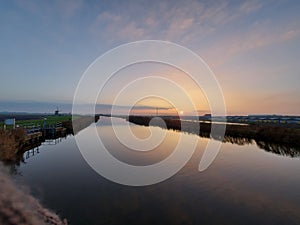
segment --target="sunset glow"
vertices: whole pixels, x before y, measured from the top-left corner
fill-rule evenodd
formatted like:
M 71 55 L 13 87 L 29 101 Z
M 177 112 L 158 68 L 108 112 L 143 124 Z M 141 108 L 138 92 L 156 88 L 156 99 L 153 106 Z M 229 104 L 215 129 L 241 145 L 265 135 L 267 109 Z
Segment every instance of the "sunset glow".
M 69 112 L 76 87 L 80 78 L 91 63 L 107 51 L 125 43 L 146 39 L 165 40 L 179 44 L 198 54 L 208 65 L 216 76 L 223 91 L 228 114 L 299 114 L 300 96 L 299 82 L 300 32 L 299 15 L 300 3 L 292 1 L 240 1 L 236 2 L 226 1 L 190 1 L 186 2 L 176 1 L 161 1 L 130 4 L 120 1 L 101 3 L 96 2 L 88 4 L 82 1 L 65 1 L 52 4 L 46 1 L 35 2 L 29 1 L 6 1 L 1 3 L 0 16 L 2 22 L 1 49 L 1 67 L 0 72 L 5 79 L 0 85 L 0 108 L 4 111 L 22 111 L 27 104 L 41 112 L 52 111 L 58 104 L 64 111 Z M 199 114 L 209 113 L 210 108 L 202 89 L 192 83 L 182 71 L 165 65 L 144 64 L 130 66 L 119 71 L 113 85 L 117 89 L 132 78 L 154 75 L 170 78 L 184 86 L 194 103 Z M 107 98 L 101 100 L 97 104 L 112 104 L 113 88 L 107 90 Z M 182 109 L 187 115 L 191 111 L 182 103 Z M 89 104 L 86 99 L 82 99 L 83 104 Z
M 0 225 L 97 225 L 168 225 L 197 224 L 249 225 L 300 224 L 300 0 L 78 0 L 0 0 Z

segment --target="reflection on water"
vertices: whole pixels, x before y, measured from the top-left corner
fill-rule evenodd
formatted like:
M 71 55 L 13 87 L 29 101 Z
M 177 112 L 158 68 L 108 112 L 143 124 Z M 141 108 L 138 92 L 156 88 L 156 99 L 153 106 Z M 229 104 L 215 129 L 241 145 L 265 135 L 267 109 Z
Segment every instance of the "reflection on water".
M 247 145 L 255 143 L 255 141 L 251 139 L 245 138 L 234 137 L 228 136 L 224 136 L 224 140 L 222 141 L 227 142 L 234 144 L 241 145 Z
M 292 157 L 292 158 L 296 157 L 300 157 L 300 149 L 297 148 L 284 145 L 282 145 L 275 143 L 269 143 L 261 141 L 255 141 L 251 139 L 245 138 L 239 138 L 235 137 L 225 136 L 223 141 L 226 142 L 228 142 L 234 144 L 243 145 L 247 145 L 256 143 L 259 148 L 272 153 L 284 156 Z
M 260 141 L 258 143 L 257 141 L 257 146 L 269 152 L 270 152 L 284 156 L 296 157 L 300 157 L 300 151 L 299 149 L 287 146 L 275 144 L 273 143 L 268 143 Z
M 286 154 L 290 150 L 262 143 L 253 143 L 248 140 L 244 140 L 228 138 L 222 145 L 221 150 L 213 164 L 203 172 L 198 172 L 198 165 L 207 143 L 209 139 L 200 137 L 195 153 L 185 167 L 170 179 L 155 185 L 143 187 L 132 187 L 120 185 L 107 180 L 96 173 L 89 167 L 82 157 L 76 145 L 74 137 L 70 137 L 56 145 L 41 146 L 38 154 L 27 159 L 25 164 L 21 164 L 18 169 L 23 175 L 15 175 L 18 180 L 30 186 L 32 193 L 40 199 L 44 205 L 55 210 L 61 217 L 66 218 L 74 225 L 89 224 L 199 224 L 300 224 L 300 173 L 300 163 L 299 158 L 283 157 L 260 150 L 257 145 L 276 153 Z M 153 150 L 146 152 L 139 152 L 128 149 L 117 140 L 108 119 L 101 119 L 97 125 L 97 129 L 110 153 L 120 160 L 136 165 L 147 165 L 164 159 L 171 153 L 181 135 L 187 136 L 186 141 L 191 134 L 167 130 L 156 127 L 154 132 L 162 133 L 166 132 L 166 136 L 162 144 Z M 144 138 L 149 137 L 149 128 L 131 124 L 131 130 L 136 136 Z M 82 131 L 77 135 L 81 135 L 88 140 L 90 145 L 94 145 L 93 141 L 88 138 L 91 127 Z M 122 130 L 127 121 L 120 119 L 118 129 Z M 297 152 L 288 154 L 295 156 Z M 189 147 L 188 141 L 185 146 Z

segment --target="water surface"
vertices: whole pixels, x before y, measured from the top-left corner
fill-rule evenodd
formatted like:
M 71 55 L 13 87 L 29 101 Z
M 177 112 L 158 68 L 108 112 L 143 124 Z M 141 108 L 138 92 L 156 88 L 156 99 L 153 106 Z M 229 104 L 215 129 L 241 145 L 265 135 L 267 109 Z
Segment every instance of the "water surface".
M 300 224 L 300 158 L 284 154 L 276 154 L 260 149 L 255 143 L 241 144 L 223 143 L 219 154 L 211 166 L 203 172 L 198 172 L 198 165 L 207 143 L 209 139 L 197 137 L 199 141 L 195 152 L 188 164 L 174 176 L 163 182 L 154 185 L 141 187 L 131 187 L 114 183 L 98 175 L 84 160 L 76 144 L 74 137 L 69 137 L 53 145 L 44 145 L 39 148 L 39 153 L 26 159 L 18 168 L 19 174 L 15 176 L 19 181 L 29 186 L 33 195 L 37 196 L 43 204 L 57 212 L 61 217 L 66 218 L 74 225 L 119 224 L 238 224 Z M 154 150 L 146 153 L 137 153 L 128 149 L 116 139 L 108 118 L 101 118 L 97 125 L 97 129 L 105 145 L 115 157 L 125 162 L 137 165 L 148 165 L 159 161 L 167 157 L 172 151 L 179 139 L 180 135 L 185 135 L 187 140 L 193 135 L 154 127 L 155 132 L 167 133 L 164 142 Z M 146 138 L 149 134 L 149 128 L 130 124 L 132 132 L 141 138 Z M 78 133 L 88 139 L 92 126 Z M 125 120 L 119 119 L 119 130 L 127 123 Z M 94 145 L 92 139 L 89 144 Z M 190 147 L 187 141 L 186 148 Z

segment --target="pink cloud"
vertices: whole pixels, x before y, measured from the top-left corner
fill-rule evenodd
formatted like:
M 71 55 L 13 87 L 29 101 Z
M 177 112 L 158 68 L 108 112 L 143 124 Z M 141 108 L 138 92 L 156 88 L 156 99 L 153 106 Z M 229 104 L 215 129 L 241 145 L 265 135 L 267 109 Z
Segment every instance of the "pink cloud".
M 206 60 L 208 60 L 209 64 L 214 66 L 220 66 L 224 64 L 233 58 L 240 54 L 259 49 L 272 45 L 277 44 L 283 43 L 294 39 L 300 36 L 300 30 L 293 28 L 278 28 L 276 31 L 268 29 L 263 25 L 250 30 L 247 32 L 239 33 L 233 36 L 226 38 L 212 46 L 204 52 L 202 54 Z
M 239 10 L 244 13 L 248 13 L 253 12 L 259 10 L 262 6 L 262 2 L 254 1 L 248 1 L 244 2 L 240 7 Z

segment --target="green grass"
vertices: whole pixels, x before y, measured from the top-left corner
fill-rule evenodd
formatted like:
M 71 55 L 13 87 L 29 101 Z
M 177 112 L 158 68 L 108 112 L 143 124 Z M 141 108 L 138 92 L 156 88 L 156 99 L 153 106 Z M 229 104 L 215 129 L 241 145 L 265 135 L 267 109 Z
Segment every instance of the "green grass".
M 57 123 L 60 122 L 72 120 L 72 116 L 70 115 L 63 115 L 61 116 L 46 116 L 45 119 L 26 120 L 16 120 L 16 125 L 23 127 L 34 126 L 39 126 L 37 125 L 43 126 L 45 120 L 47 125 L 52 125 Z M 3 129 L 3 122 L 1 122 L 2 127 Z
M 43 126 L 44 122 L 44 121 L 46 121 L 46 125 L 53 125 L 59 122 L 68 121 L 72 120 L 72 115 L 67 115 L 55 116 L 49 115 L 51 116 L 44 116 L 46 117 L 40 119 L 24 120 L 16 120 L 16 126 L 24 127 L 37 126 Z M 0 121 L 0 129 L 3 129 L 4 125 L 4 121 Z M 73 118 L 76 119 L 81 117 L 83 116 L 78 115 Z M 12 129 L 12 126 L 6 126 L 6 129 Z M 46 120 L 44 119 L 45 118 L 46 118 Z
M 72 116 L 70 115 L 64 115 L 62 116 L 48 116 L 44 118 L 46 119 L 32 120 L 26 120 L 16 121 L 16 125 L 23 126 L 36 126 L 38 125 L 43 126 L 45 120 L 47 125 L 51 125 L 56 124 L 56 123 L 65 121 L 72 120 Z

